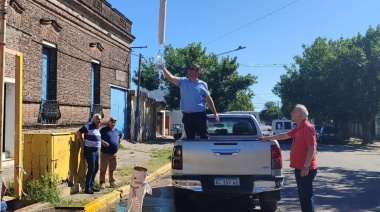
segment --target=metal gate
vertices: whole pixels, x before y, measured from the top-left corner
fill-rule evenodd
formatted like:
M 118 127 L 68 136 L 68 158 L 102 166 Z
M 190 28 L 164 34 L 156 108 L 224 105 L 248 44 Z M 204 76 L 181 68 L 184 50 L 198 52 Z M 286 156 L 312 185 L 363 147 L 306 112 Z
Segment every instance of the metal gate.
M 116 124 L 116 128 L 123 132 L 124 134 L 124 139 L 125 137 L 126 139 L 128 131 L 127 122 L 128 115 L 127 110 L 127 100 L 128 95 L 127 90 L 124 90 L 120 88 L 112 87 L 111 88 L 111 116 L 114 116 L 117 120 Z

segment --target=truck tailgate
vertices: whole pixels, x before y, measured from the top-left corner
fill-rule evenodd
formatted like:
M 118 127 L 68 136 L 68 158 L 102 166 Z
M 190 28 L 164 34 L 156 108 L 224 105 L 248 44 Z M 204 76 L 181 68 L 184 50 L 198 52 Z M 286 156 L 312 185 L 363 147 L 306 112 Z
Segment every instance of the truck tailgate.
M 182 142 L 183 158 L 183 174 L 200 175 L 237 175 L 235 174 L 244 175 L 271 175 L 271 149 L 270 142 L 260 142 L 256 140 L 245 141 L 239 140 L 222 140 L 218 141 L 186 141 Z

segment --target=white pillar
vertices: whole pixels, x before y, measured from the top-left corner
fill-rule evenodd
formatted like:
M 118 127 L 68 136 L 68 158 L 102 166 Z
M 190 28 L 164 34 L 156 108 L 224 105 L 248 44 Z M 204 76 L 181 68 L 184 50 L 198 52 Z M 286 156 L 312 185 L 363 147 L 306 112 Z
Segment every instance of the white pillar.
M 165 127 L 166 123 L 166 114 L 164 109 L 162 112 L 163 116 L 162 121 L 162 136 L 166 136 L 166 127 L 165 129 L 166 125 Z

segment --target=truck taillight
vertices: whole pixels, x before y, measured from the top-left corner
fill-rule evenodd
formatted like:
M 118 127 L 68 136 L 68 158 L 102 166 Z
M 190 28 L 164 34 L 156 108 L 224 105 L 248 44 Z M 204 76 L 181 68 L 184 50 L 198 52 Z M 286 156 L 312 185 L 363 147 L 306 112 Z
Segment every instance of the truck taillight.
M 182 159 L 182 148 L 181 146 L 177 146 L 173 148 L 172 157 L 172 167 L 173 169 L 177 169 L 181 170 L 183 166 Z
M 271 145 L 271 168 L 274 169 L 282 169 L 282 155 L 281 150 L 279 146 L 280 145 Z

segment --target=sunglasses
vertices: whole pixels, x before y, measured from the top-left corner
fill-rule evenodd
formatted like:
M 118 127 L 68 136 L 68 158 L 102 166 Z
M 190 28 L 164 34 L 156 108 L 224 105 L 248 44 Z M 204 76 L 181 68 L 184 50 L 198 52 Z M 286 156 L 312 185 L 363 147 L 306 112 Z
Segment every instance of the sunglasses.
M 189 70 L 199 71 L 199 68 L 197 67 L 190 67 Z
M 116 120 L 110 120 L 111 122 L 116 123 Z

